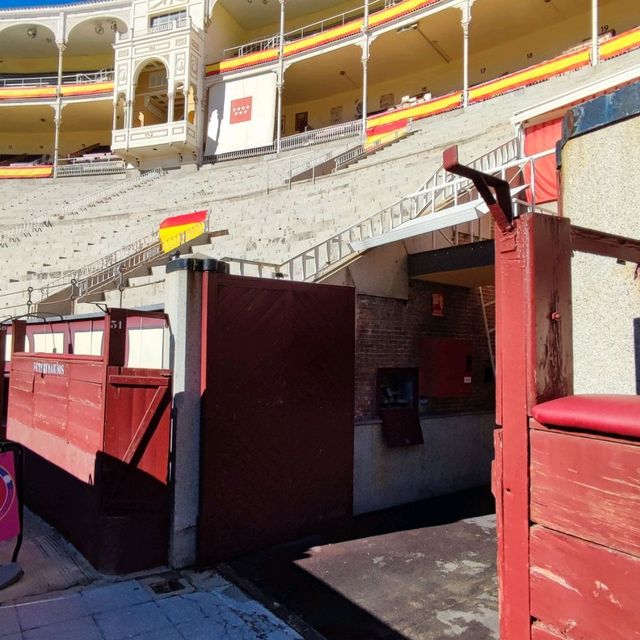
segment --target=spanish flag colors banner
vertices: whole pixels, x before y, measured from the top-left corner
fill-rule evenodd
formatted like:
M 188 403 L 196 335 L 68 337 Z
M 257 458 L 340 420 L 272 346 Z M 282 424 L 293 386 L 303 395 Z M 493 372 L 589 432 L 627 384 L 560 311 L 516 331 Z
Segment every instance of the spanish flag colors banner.
M 167 253 L 204 233 L 208 211 L 204 210 L 176 216 L 170 217 L 161 222 L 159 230 L 159 238 L 162 248 L 163 253 Z
M 50 99 L 54 100 L 57 96 L 57 90 L 55 85 L 48 85 L 37 87 L 10 87 L 0 88 L 0 100 Z M 104 81 L 106 82 L 75 84 L 63 85 L 61 89 L 62 95 L 66 97 L 88 96 L 106 94 L 112 94 L 114 85 L 113 81 Z
M 53 165 L 35 165 L 31 166 L 0 167 L 0 179 L 9 179 L 44 178 L 48 178 L 53 176 Z

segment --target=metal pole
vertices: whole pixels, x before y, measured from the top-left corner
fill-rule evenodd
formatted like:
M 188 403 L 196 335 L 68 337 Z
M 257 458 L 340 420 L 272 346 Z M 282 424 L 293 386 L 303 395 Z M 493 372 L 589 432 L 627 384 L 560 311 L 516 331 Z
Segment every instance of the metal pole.
M 53 173 L 54 178 L 57 177 L 57 171 L 59 155 L 59 148 L 60 130 L 62 107 L 62 80 L 63 58 L 63 53 L 66 46 L 63 42 L 57 44 L 59 52 L 58 57 L 57 90 L 57 97 L 54 120 L 55 128 L 54 144 Z
M 599 33 L 598 4 L 598 0 L 592 0 L 592 9 L 591 13 L 592 17 L 592 32 L 591 55 L 591 65 L 596 66 L 599 61 Z
M 468 1 L 463 8 L 463 16 L 461 21 L 463 32 L 463 106 L 465 109 L 468 105 L 469 81 L 469 26 L 471 17 L 470 12 L 470 5 Z
M 369 0 L 365 0 L 364 8 L 363 29 L 364 37 L 362 63 L 363 65 L 363 79 L 362 102 L 362 137 L 363 145 L 366 141 L 367 117 L 368 87 L 368 76 L 369 44 Z
M 280 22 L 279 45 L 279 65 L 277 83 L 278 100 L 277 109 L 277 121 L 276 152 L 280 154 L 281 148 L 282 126 L 282 106 L 284 79 L 284 36 L 285 14 L 285 6 L 286 0 L 280 0 Z

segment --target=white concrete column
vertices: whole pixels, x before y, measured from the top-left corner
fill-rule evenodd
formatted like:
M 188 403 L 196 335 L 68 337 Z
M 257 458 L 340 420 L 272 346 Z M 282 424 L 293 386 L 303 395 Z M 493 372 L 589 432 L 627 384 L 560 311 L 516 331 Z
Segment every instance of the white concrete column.
M 199 508 L 200 469 L 200 431 L 201 415 L 200 404 L 202 289 L 203 274 L 200 260 L 179 259 L 168 263 L 165 284 L 165 311 L 168 315 L 170 327 L 170 360 L 173 373 L 172 387 L 173 395 L 171 453 L 171 479 L 173 491 L 169 547 L 169 564 L 177 568 L 193 565 L 196 560 L 197 524 Z
M 469 83 L 469 27 L 471 19 L 471 4 L 469 0 L 462 6 L 462 15 L 461 24 L 463 31 L 463 106 L 465 109 L 468 105 Z
M 363 145 L 366 141 L 367 117 L 368 87 L 368 64 L 370 52 L 369 29 L 369 0 L 365 0 L 364 9 L 363 28 L 362 58 L 363 74 L 362 105 L 362 139 Z
M 599 61 L 599 28 L 598 5 L 598 0 L 592 0 L 591 16 L 592 18 L 592 32 L 591 55 L 591 65 L 596 66 Z
M 281 149 L 282 127 L 282 108 L 284 81 L 284 38 L 285 16 L 285 10 L 286 0 L 279 0 L 280 4 L 280 20 L 279 43 L 279 65 L 277 75 L 277 112 L 276 135 L 276 150 L 278 154 Z
M 175 113 L 175 95 L 172 91 L 172 93 L 168 93 L 168 105 L 167 122 L 169 123 L 174 121 Z
M 57 170 L 59 155 L 60 130 L 62 111 L 62 86 L 63 64 L 63 53 L 66 48 L 66 44 L 63 42 L 57 42 L 58 52 L 57 84 L 56 91 L 56 102 L 54 120 L 55 128 L 54 143 L 53 174 L 54 178 L 57 177 Z

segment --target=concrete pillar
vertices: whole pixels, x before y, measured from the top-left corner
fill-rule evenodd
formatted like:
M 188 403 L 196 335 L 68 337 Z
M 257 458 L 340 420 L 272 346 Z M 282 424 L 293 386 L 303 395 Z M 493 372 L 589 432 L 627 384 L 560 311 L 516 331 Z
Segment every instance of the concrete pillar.
M 168 102 L 167 123 L 173 122 L 175 119 L 175 94 L 172 92 L 168 94 Z
M 171 476 L 173 491 L 173 505 L 170 529 L 169 556 L 170 565 L 177 568 L 192 565 L 196 562 L 197 522 L 199 506 L 200 464 L 200 400 L 202 292 L 202 261 L 186 258 L 168 262 L 165 285 L 165 311 L 168 315 L 170 327 L 170 359 L 173 371 L 173 395 L 171 457 Z

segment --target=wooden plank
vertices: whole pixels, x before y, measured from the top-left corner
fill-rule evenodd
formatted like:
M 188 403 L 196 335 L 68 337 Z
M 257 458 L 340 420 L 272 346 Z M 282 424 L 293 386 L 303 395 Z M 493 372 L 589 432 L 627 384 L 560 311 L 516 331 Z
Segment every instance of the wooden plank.
M 636 263 L 640 263 L 640 241 L 633 239 L 604 232 L 572 225 L 571 230 L 571 236 L 572 248 L 577 251 L 587 253 L 629 261 Z
M 586 640 L 640 640 L 640 608 L 638 604 L 638 586 L 640 582 L 640 559 L 623 553 L 538 526 L 533 526 L 529 540 L 531 544 L 530 557 L 531 615 L 546 626 L 560 630 L 564 637 Z
M 531 430 L 531 519 L 539 524 L 640 557 L 640 446 L 591 438 L 584 438 L 568 433 L 557 433 Z
M 170 378 L 165 376 L 152 376 L 130 375 L 116 375 L 112 374 L 108 376 L 108 384 L 123 386 L 145 386 L 147 387 L 168 386 Z

